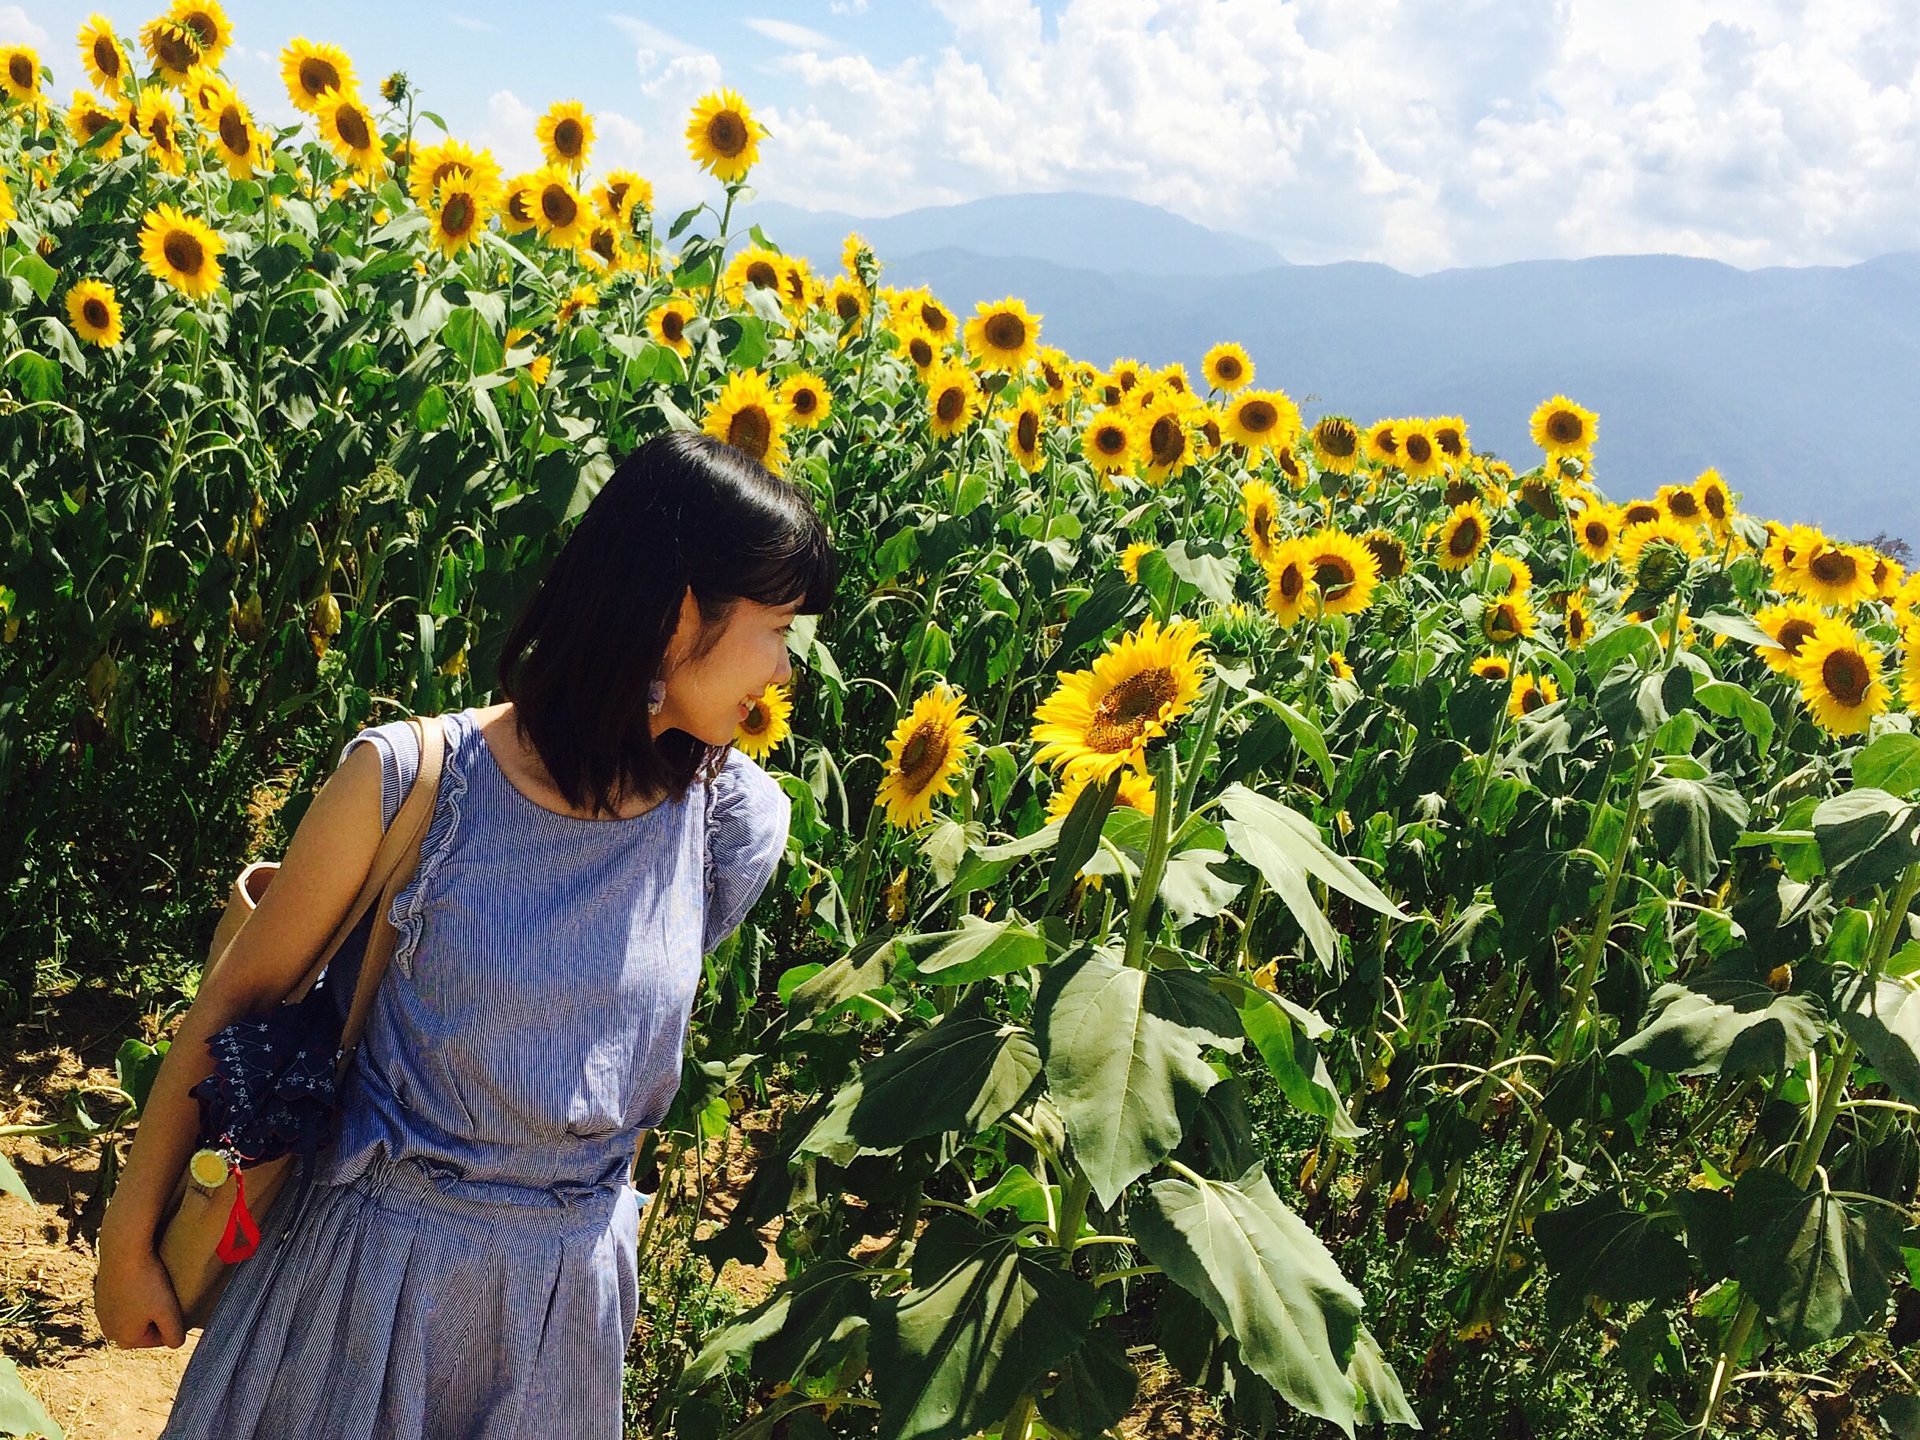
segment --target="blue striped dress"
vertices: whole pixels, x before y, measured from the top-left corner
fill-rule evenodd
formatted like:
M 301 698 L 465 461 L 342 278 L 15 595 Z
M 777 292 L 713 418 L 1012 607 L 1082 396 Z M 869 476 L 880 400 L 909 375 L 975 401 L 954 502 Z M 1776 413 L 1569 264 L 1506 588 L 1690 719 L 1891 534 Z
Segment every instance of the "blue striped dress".
M 623 1357 L 637 1314 L 638 1196 L 630 1177 L 639 1132 L 662 1121 L 675 1094 L 703 955 L 735 929 L 766 886 L 787 840 L 789 800 L 761 767 L 734 751 L 717 779 L 629 819 L 586 820 L 545 809 L 510 784 L 470 710 L 441 717 L 448 751 L 418 871 L 391 907 L 398 938 L 342 1098 L 337 1136 L 296 1213 L 294 1180 L 262 1222 L 261 1248 L 236 1268 L 186 1369 L 163 1439 L 494 1440 L 620 1436 Z M 420 761 L 412 729 L 405 720 L 364 729 L 347 744 L 374 743 L 383 761 L 383 822 L 390 826 Z

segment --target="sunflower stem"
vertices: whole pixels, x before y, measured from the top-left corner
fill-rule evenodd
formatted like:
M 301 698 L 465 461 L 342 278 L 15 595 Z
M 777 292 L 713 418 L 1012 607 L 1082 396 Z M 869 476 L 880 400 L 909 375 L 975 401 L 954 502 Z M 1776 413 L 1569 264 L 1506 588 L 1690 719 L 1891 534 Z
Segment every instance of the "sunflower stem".
M 1149 931 L 1148 923 L 1165 871 L 1173 828 L 1173 805 L 1169 800 L 1178 793 L 1178 759 L 1174 745 L 1168 740 L 1162 744 L 1153 764 L 1156 800 L 1148 847 L 1137 882 L 1131 895 L 1125 963 L 1137 969 L 1142 963 Z
M 1201 773 L 1209 758 L 1224 706 L 1227 685 L 1215 673 L 1213 690 L 1192 757 L 1181 782 L 1177 807 L 1172 822 L 1175 833 L 1184 825 L 1190 815 Z

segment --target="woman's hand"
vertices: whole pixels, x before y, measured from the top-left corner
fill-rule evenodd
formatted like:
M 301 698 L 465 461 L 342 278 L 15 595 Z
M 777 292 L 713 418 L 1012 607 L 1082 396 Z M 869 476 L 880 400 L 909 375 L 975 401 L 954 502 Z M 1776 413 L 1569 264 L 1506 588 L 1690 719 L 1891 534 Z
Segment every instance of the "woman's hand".
M 94 1283 L 94 1307 L 101 1330 L 110 1342 L 123 1348 L 180 1347 L 185 1341 L 185 1322 L 167 1272 L 154 1247 L 150 1244 L 117 1249 L 103 1244 Z

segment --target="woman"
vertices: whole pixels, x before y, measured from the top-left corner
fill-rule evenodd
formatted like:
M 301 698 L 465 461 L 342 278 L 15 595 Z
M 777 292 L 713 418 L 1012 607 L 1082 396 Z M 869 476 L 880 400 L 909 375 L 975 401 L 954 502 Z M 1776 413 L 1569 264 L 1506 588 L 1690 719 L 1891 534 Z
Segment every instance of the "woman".
M 790 674 L 786 636 L 795 616 L 826 608 L 835 566 L 821 521 L 797 490 L 717 440 L 675 432 L 641 445 L 594 498 L 505 642 L 499 667 L 505 703 L 439 717 L 448 748 L 418 871 L 392 905 L 398 938 L 340 1103 L 336 1142 L 321 1154 L 304 1203 L 278 1202 L 263 1220 L 260 1249 L 235 1269 L 186 1370 L 165 1437 L 418 1437 L 619 1436 L 623 1355 L 637 1312 L 637 1194 L 629 1178 L 638 1137 L 663 1119 L 675 1092 L 702 955 L 735 929 L 768 881 L 787 840 L 786 796 L 752 760 L 727 747 L 751 700 Z M 154 1246 L 157 1218 L 198 1133 L 192 1086 L 211 1071 L 206 1037 L 288 993 L 348 910 L 419 763 L 417 734 L 402 720 L 360 731 L 298 827 L 270 889 L 197 995 L 161 1068 L 101 1234 L 97 1303 L 103 1333 L 125 1347 L 183 1343 L 182 1315 Z

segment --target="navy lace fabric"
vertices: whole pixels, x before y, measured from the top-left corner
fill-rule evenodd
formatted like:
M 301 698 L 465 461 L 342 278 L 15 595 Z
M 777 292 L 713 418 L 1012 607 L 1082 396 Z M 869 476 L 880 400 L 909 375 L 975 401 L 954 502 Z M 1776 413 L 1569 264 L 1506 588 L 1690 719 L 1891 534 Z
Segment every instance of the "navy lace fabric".
M 311 1158 L 329 1137 L 336 1099 L 335 1060 L 377 907 L 371 905 L 317 982 L 301 1000 L 231 1024 L 208 1039 L 215 1069 L 190 1092 L 200 1102 L 200 1145 L 235 1151 L 249 1165 L 296 1153 Z

